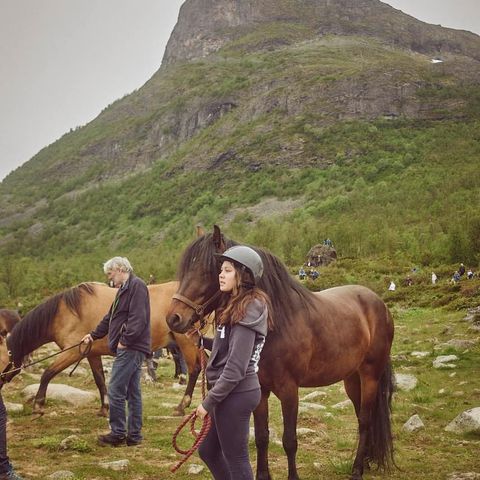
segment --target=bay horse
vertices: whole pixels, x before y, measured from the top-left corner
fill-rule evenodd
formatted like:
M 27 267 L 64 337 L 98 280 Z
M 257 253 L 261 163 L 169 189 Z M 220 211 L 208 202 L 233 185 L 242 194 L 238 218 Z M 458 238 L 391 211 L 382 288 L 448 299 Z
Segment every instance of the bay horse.
M 394 332 L 392 317 L 386 305 L 374 292 L 363 286 L 355 285 L 336 287 L 313 293 L 301 285 L 292 277 L 279 259 L 265 250 L 253 247 L 263 259 L 264 272 L 258 286 L 271 297 L 275 329 L 268 333 L 259 364 L 258 374 L 261 387 L 261 401 L 254 413 L 255 438 L 257 450 L 257 480 L 271 480 L 268 463 L 268 399 L 271 391 L 280 399 L 283 416 L 283 446 L 288 458 L 288 480 L 299 480 L 296 464 L 297 441 L 298 387 L 316 387 L 329 385 L 343 380 L 346 392 L 353 404 L 358 421 L 359 439 L 351 476 L 351 480 L 362 480 L 365 467 L 372 461 L 387 472 L 394 464 L 391 425 L 391 400 L 394 387 L 390 353 Z M 221 253 L 237 243 L 225 237 L 216 225 L 213 232 L 201 236 L 192 242 L 183 253 L 178 274 L 180 283 L 177 294 L 173 296 L 167 319 L 168 324 L 173 331 L 186 333 L 198 319 L 198 312 L 213 310 L 226 300 L 218 292 L 219 260 L 213 255 Z
M 80 284 L 51 297 L 26 314 L 24 318 L 13 327 L 8 338 L 8 346 L 12 354 L 12 359 L 15 366 L 20 366 L 24 357 L 46 343 L 55 342 L 61 350 L 79 343 L 83 336 L 93 330 L 108 311 L 118 290 L 101 283 L 81 283 Z M 172 296 L 179 286 L 176 281 L 162 284 L 148 285 L 150 299 L 151 315 L 152 351 L 167 345 L 171 333 L 166 323 L 166 315 Z M 33 409 L 34 413 L 42 413 L 45 402 L 46 393 L 49 382 L 59 373 L 83 358 L 79 348 L 73 348 L 59 354 L 42 375 L 39 388 L 34 400 Z M 190 406 L 191 398 L 200 369 L 197 347 L 185 335 L 174 333 L 175 340 L 178 344 L 188 366 L 189 380 L 183 397 L 176 409 L 178 414 L 183 414 L 186 407 Z M 106 387 L 101 355 L 112 355 L 107 345 L 107 336 L 93 342 L 92 347 L 87 356 L 100 395 L 101 407 L 99 414 L 106 416 L 108 412 Z M 10 381 L 19 371 L 5 375 L 5 382 Z

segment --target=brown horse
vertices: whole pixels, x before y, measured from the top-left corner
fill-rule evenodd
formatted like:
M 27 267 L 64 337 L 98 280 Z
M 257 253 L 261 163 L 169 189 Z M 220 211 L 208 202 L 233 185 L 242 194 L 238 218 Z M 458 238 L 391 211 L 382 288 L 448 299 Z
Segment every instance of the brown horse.
M 393 463 L 393 448 L 390 418 L 390 408 L 393 385 L 390 352 L 394 330 L 391 316 L 384 302 L 372 290 L 356 285 L 337 287 L 316 293 L 311 293 L 292 278 L 282 263 L 272 253 L 256 248 L 264 263 L 264 273 L 259 285 L 271 297 L 275 329 L 268 334 L 259 365 L 259 377 L 262 393 L 261 401 L 254 413 L 255 432 L 257 451 L 257 479 L 266 480 L 271 478 L 268 466 L 268 399 L 271 391 L 280 399 L 284 421 L 283 445 L 288 458 L 288 480 L 299 479 L 296 466 L 298 397 L 298 387 L 325 386 L 343 380 L 346 391 L 354 406 L 359 426 L 359 440 L 351 478 L 355 480 L 362 479 L 364 468 L 371 461 L 388 470 Z M 214 254 L 223 252 L 235 243 L 222 235 L 217 225 L 212 234 L 203 235 L 189 245 L 183 255 L 179 269 L 180 286 L 172 301 L 167 321 L 172 331 L 185 332 L 198 320 L 198 312 L 207 304 L 210 311 L 225 300 L 217 296 L 219 263 Z
M 12 331 L 14 327 L 21 319 L 21 318 L 18 312 L 14 310 L 4 309 L 0 309 L 0 335 L 5 336 Z
M 23 357 L 46 343 L 55 342 L 62 350 L 79 343 L 85 334 L 93 330 L 108 310 L 114 299 L 117 290 L 100 283 L 83 283 L 50 298 L 30 311 L 13 329 L 8 338 L 8 343 L 15 366 L 21 365 Z M 169 329 L 166 323 L 166 314 L 173 294 L 179 285 L 176 281 L 168 283 L 148 286 L 151 310 L 152 350 L 166 346 L 169 340 Z M 39 388 L 34 400 L 34 412 L 42 413 L 48 384 L 56 375 L 82 358 L 82 354 L 79 348 L 74 348 L 59 354 L 42 375 Z M 198 350 L 185 335 L 173 334 L 185 358 L 189 372 L 189 381 L 184 395 L 177 409 L 179 413 L 184 413 L 184 408 L 190 404 L 192 393 L 199 373 Z M 100 414 L 106 415 L 108 410 L 106 399 L 107 392 L 102 364 L 101 355 L 111 355 L 106 337 L 94 342 L 87 358 L 100 394 L 101 404 Z M 18 372 L 6 375 L 5 381 L 11 380 Z

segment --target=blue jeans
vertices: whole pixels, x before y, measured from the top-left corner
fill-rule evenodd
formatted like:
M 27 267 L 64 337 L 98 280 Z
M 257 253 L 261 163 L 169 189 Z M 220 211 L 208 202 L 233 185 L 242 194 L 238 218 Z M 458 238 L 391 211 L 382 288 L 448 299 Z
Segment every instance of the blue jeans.
M 123 438 L 127 435 L 129 439 L 136 441 L 142 441 L 141 429 L 142 427 L 142 403 L 140 382 L 141 378 L 141 368 L 146 356 L 144 353 L 138 351 L 126 349 L 118 349 L 112 368 L 111 377 L 108 388 L 109 406 L 109 420 L 112 435 L 119 438 Z M 127 424 L 125 407 L 128 402 L 128 424 Z

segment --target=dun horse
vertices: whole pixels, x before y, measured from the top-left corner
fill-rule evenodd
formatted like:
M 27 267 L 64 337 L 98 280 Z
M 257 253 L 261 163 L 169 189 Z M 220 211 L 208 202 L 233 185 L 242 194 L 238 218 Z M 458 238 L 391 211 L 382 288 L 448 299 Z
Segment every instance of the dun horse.
M 107 312 L 115 297 L 116 290 L 100 283 L 83 283 L 50 298 L 29 312 L 11 331 L 8 341 L 15 367 L 21 365 L 24 357 L 46 343 L 55 342 L 62 350 L 78 343 L 84 335 L 94 329 L 101 319 Z M 179 284 L 175 282 L 148 286 L 151 308 L 152 350 L 166 346 L 169 339 L 169 330 L 165 320 L 171 298 Z M 59 354 L 53 363 L 44 372 L 41 378 L 39 389 L 34 400 L 34 412 L 42 412 L 48 385 L 54 376 L 81 359 L 82 355 L 78 347 Z M 189 372 L 189 380 L 184 396 L 176 410 L 183 414 L 191 400 L 191 396 L 199 373 L 198 350 L 188 338 L 180 334 L 173 334 L 185 358 Z M 106 337 L 94 342 L 87 358 L 100 394 L 101 404 L 100 414 L 106 415 L 108 410 L 106 399 L 107 392 L 101 359 L 101 355 L 110 355 Z M 5 381 L 9 381 L 17 373 L 5 375 Z
M 288 458 L 288 480 L 299 479 L 296 466 L 298 398 L 298 387 L 325 386 L 343 380 L 346 391 L 354 406 L 359 426 L 359 440 L 352 471 L 352 480 L 362 480 L 365 466 L 372 462 L 388 470 L 393 463 L 393 449 L 390 418 L 390 409 L 393 386 L 390 352 L 394 331 L 392 318 L 384 302 L 372 290 L 356 285 L 337 287 L 313 294 L 293 279 L 284 266 L 275 256 L 261 249 L 256 249 L 264 262 L 264 274 L 258 286 L 269 294 L 273 304 L 274 330 L 268 334 L 259 365 L 259 377 L 262 393 L 261 401 L 254 413 L 255 434 L 257 451 L 257 479 L 266 480 L 271 478 L 268 465 L 268 399 L 271 391 L 280 399 L 284 422 L 283 445 Z M 184 252 L 179 269 L 180 286 L 172 301 L 167 321 L 172 331 L 185 332 L 198 320 L 197 312 L 207 305 L 208 311 L 221 305 L 222 297 L 217 297 L 219 264 L 213 253 L 221 253 L 236 243 L 222 236 L 219 228 L 215 225 L 214 232 L 197 238 Z

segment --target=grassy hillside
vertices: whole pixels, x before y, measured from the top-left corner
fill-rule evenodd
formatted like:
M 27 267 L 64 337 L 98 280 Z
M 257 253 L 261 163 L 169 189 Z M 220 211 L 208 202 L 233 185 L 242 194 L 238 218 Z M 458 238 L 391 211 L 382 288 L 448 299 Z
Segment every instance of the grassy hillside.
M 429 57 L 393 48 L 370 39 L 334 37 L 294 43 L 272 51 L 250 51 L 260 37 L 251 32 L 210 58 L 161 70 L 142 89 L 112 105 L 88 125 L 65 135 L 62 139 L 44 150 L 0 185 L 2 208 L 0 215 L 0 305 L 11 306 L 19 301 L 30 305 L 49 294 L 81 281 L 101 278 L 101 262 L 115 254 L 129 255 L 140 274 L 154 273 L 159 281 L 173 278 L 181 250 L 192 238 L 193 225 L 200 223 L 209 228 L 216 222 L 234 239 L 268 247 L 294 269 L 303 262 L 310 247 L 328 236 L 333 240 L 341 258 L 384 259 L 391 264 L 453 265 L 460 260 L 477 267 L 480 253 L 479 175 L 480 145 L 480 88 L 474 76 L 479 67 L 473 60 L 453 56 L 443 65 L 431 65 Z M 272 27 L 261 38 L 278 37 L 278 30 Z M 299 29 L 288 30 L 296 41 Z

